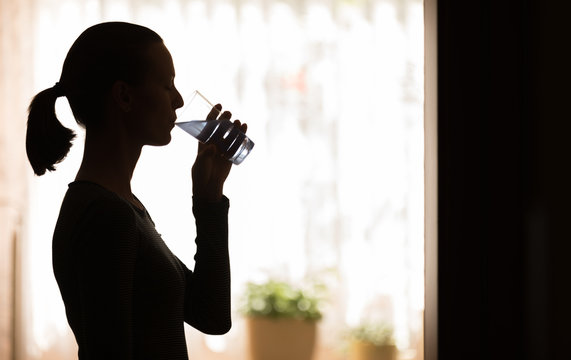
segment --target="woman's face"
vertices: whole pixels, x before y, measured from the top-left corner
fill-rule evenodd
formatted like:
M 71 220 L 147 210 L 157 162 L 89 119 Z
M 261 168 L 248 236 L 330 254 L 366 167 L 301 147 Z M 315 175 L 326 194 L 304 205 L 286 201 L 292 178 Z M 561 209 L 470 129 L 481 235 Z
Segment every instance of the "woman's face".
M 142 85 L 133 88 L 132 119 L 130 133 L 143 145 L 167 145 L 171 140 L 170 132 L 174 126 L 176 118 L 175 110 L 183 106 L 184 102 L 174 83 L 175 72 L 171 55 L 163 43 L 153 43 L 146 52 L 150 67 L 145 80 Z

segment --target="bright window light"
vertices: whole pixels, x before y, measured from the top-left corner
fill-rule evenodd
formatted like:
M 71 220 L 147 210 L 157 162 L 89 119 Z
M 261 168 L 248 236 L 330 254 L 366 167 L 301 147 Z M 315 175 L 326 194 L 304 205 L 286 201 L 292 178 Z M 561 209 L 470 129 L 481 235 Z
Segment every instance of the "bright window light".
M 341 359 L 344 355 L 338 346 L 346 329 L 367 318 L 392 322 L 402 359 L 419 359 L 416 349 L 422 337 L 422 316 L 424 307 L 423 70 L 423 9 L 421 0 L 373 1 L 312 0 L 302 1 L 208 0 L 157 1 L 38 0 L 35 35 L 35 91 L 41 91 L 58 81 L 64 58 L 72 43 L 83 30 L 96 22 L 118 20 L 140 23 L 159 32 L 172 54 L 177 74 L 175 82 L 184 97 L 196 89 L 249 125 L 248 134 L 257 145 L 244 163 L 233 168 L 224 191 L 230 199 L 230 248 L 232 272 L 232 291 L 237 301 L 246 282 L 278 277 L 299 283 L 310 277 L 325 282 L 331 295 L 320 327 L 317 359 Z M 29 332 L 26 350 L 38 357 L 56 350 L 70 359 L 76 353 L 51 265 L 51 236 L 61 201 L 81 162 L 83 133 L 75 123 L 64 97 L 57 101 L 57 117 L 79 134 L 71 153 L 55 172 L 39 178 L 30 178 L 30 211 L 25 271 Z M 164 148 L 145 147 L 133 179 L 134 193 L 143 201 L 170 249 L 192 269 L 195 231 L 191 207 L 190 170 L 196 154 L 196 141 L 175 127 L 172 142 Z M 206 337 L 187 326 L 190 358 L 206 358 L 223 352 L 225 359 L 244 359 L 244 322 L 236 312 L 232 331 L 223 337 Z

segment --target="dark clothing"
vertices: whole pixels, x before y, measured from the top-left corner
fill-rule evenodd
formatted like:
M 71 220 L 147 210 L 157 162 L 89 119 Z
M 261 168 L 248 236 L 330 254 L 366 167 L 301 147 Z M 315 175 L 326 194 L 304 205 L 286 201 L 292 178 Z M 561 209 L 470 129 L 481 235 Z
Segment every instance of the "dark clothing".
M 225 196 L 220 203 L 194 202 L 193 207 L 197 230 L 195 262 L 194 271 L 189 270 L 166 246 L 147 212 L 138 208 L 97 184 L 83 181 L 70 183 L 61 208 L 53 239 L 53 268 L 65 305 L 67 318 L 79 345 L 79 360 L 106 359 L 170 359 L 188 359 L 183 321 L 207 334 L 224 334 L 231 328 L 230 307 L 230 274 L 227 238 L 228 234 L 227 219 L 229 203 Z

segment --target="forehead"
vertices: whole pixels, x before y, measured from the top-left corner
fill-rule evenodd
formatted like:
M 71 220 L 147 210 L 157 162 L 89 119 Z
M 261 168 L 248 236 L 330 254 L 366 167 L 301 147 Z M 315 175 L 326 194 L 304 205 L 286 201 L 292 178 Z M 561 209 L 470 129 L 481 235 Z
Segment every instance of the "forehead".
M 147 55 L 151 69 L 151 75 L 155 74 L 161 76 L 174 76 L 175 73 L 172 58 L 170 53 L 166 47 L 162 42 L 157 42 L 150 45 L 147 51 Z

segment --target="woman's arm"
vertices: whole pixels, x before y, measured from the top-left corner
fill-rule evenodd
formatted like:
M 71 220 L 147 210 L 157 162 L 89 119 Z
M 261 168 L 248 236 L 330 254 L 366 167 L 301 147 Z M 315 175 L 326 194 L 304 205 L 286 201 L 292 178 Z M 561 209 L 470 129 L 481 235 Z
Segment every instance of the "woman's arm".
M 222 157 L 222 153 L 212 144 L 203 144 L 199 143 L 197 157 L 192 169 L 193 191 L 193 212 L 196 220 L 197 236 L 196 240 L 197 248 L 194 272 L 187 271 L 187 280 L 185 304 L 185 321 L 202 332 L 210 334 L 223 334 L 229 331 L 231 327 L 230 290 L 230 269 L 228 249 L 228 216 L 229 201 L 223 194 L 223 186 L 232 166 L 231 162 Z M 222 108 L 218 103 L 206 118 L 213 121 Z M 240 127 L 243 132 L 247 132 L 247 125 L 235 119 L 234 126 Z M 225 111 L 220 115 L 219 119 L 231 119 L 231 112 Z

